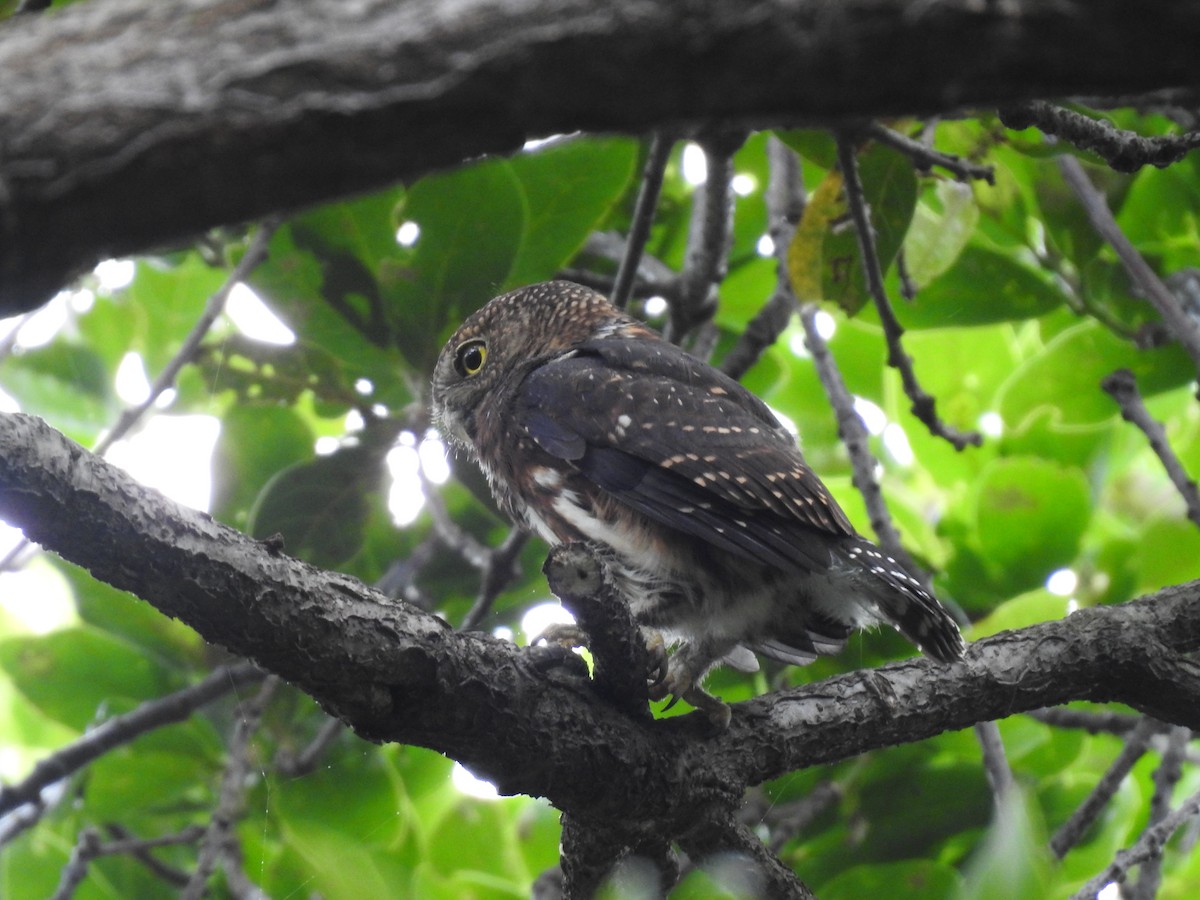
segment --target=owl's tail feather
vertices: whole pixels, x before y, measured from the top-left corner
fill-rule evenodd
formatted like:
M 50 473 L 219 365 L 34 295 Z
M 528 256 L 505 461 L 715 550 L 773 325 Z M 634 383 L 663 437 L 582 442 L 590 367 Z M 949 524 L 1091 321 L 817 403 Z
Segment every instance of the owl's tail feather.
M 958 625 L 948 610 L 930 594 L 891 557 L 885 554 L 867 540 L 860 538 L 846 550 L 847 557 L 867 570 L 859 569 L 860 581 L 873 601 L 881 619 L 894 627 L 926 654 L 943 663 L 951 663 L 962 658 L 965 651 L 965 644 Z

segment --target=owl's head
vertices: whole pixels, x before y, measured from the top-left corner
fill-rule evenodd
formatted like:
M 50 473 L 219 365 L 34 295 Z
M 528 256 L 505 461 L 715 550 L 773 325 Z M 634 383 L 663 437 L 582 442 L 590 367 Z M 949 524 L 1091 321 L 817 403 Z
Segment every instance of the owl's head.
M 503 402 L 533 368 L 566 353 L 584 341 L 601 336 L 632 320 L 620 313 L 601 294 L 569 281 L 552 281 L 521 288 L 495 298 L 469 317 L 451 337 L 441 352 L 433 373 L 432 406 L 435 421 L 445 437 L 468 446 L 473 443 L 476 417 L 486 401 Z

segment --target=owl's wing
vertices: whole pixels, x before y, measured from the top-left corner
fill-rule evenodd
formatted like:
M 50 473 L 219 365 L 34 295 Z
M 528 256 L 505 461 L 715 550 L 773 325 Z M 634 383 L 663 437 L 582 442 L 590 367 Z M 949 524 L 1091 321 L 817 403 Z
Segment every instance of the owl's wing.
M 742 556 L 782 568 L 810 569 L 828 565 L 828 548 L 814 536 L 837 537 L 855 534 L 849 521 L 764 404 L 736 382 L 665 342 L 608 338 L 588 343 L 574 355 L 554 360 L 532 371 L 519 391 L 515 412 L 520 424 L 545 451 L 575 466 L 584 477 L 650 518 Z

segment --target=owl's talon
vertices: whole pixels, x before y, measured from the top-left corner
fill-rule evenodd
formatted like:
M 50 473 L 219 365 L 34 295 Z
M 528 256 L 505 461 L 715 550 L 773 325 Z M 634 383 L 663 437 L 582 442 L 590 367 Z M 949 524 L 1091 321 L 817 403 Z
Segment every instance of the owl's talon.
M 589 636 L 577 625 L 565 623 L 554 623 L 549 625 L 534 637 L 531 641 L 531 646 L 543 642 L 550 644 L 557 644 L 569 650 L 589 647 Z
M 665 642 L 661 634 L 656 631 L 646 630 L 646 647 L 648 659 L 647 677 L 648 685 L 648 692 L 651 699 L 662 699 L 667 694 L 659 692 L 667 680 L 669 672 L 669 661 Z

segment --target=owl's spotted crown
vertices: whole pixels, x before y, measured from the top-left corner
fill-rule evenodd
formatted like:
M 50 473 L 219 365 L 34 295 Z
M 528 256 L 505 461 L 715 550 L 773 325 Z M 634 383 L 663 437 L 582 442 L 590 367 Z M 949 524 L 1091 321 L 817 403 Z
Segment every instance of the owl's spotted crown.
M 495 298 L 466 320 L 449 342 L 454 345 L 474 337 L 491 335 L 500 329 L 519 335 L 527 341 L 545 341 L 546 350 L 562 349 L 577 341 L 590 337 L 596 329 L 608 323 L 634 322 L 613 307 L 603 295 L 575 283 L 564 281 L 551 281 L 516 290 Z

